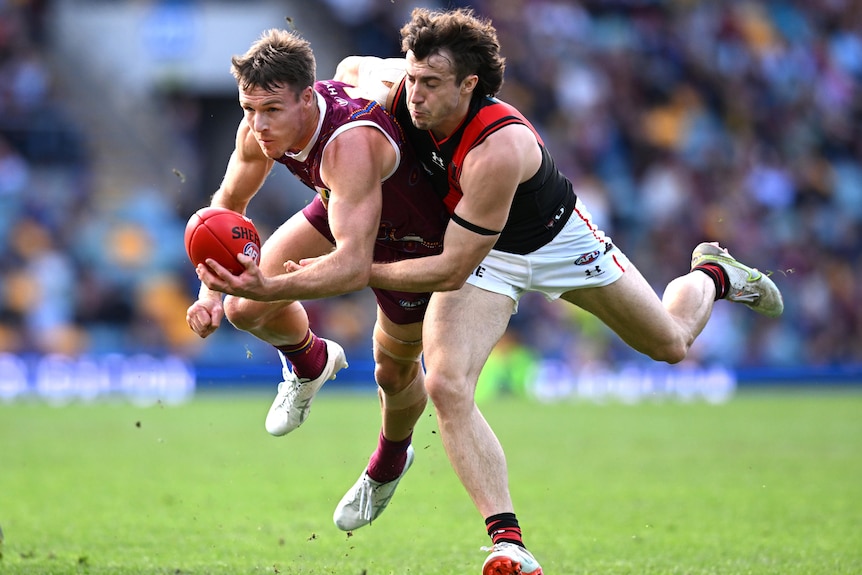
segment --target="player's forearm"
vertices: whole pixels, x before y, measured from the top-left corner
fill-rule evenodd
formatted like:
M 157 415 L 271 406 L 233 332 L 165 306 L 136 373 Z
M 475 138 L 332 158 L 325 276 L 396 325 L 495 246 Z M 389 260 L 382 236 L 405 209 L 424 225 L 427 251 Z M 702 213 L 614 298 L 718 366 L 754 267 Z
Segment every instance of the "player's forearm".
M 344 262 L 350 258 L 326 257 L 319 260 L 313 264 L 294 272 L 277 276 L 270 278 L 271 287 L 267 290 L 271 296 L 266 299 L 275 300 L 288 300 L 293 301 L 302 300 L 321 299 L 358 291 L 366 287 L 370 278 L 370 266 L 365 264 L 354 265 Z
M 445 265 L 445 259 L 441 256 L 430 256 L 390 263 L 374 264 L 371 270 L 371 277 L 369 285 L 376 288 L 410 292 L 428 292 L 457 290 L 462 286 L 468 275 L 451 266 Z
M 249 202 L 249 197 L 245 197 L 241 194 L 233 193 L 221 186 L 215 193 L 212 198 L 210 205 L 216 207 L 222 207 L 236 212 L 240 214 L 244 215 Z
M 206 285 L 202 282 L 199 289 L 198 296 L 198 300 L 211 299 L 221 299 L 223 294 L 220 292 L 211 289 Z

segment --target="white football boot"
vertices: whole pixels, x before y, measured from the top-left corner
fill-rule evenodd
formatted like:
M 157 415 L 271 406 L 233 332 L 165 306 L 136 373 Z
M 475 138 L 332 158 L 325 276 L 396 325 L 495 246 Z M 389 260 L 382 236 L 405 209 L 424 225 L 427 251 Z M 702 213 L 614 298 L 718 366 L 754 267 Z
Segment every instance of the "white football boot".
M 338 344 L 327 339 L 323 339 L 327 347 L 327 360 L 321 375 L 314 379 L 297 378 L 289 367 L 285 356 L 279 352 L 283 367 L 283 382 L 279 384 L 277 394 L 266 417 L 265 426 L 267 431 L 273 436 L 282 436 L 298 428 L 308 417 L 313 399 L 325 382 L 335 378 L 338 371 L 348 366 L 343 348 Z
M 521 546 L 507 542 L 501 542 L 483 550 L 490 552 L 483 565 L 482 575 L 543 575 L 542 568 L 530 552 Z
M 415 456 L 414 448 L 410 445 L 407 450 L 407 458 L 404 468 L 399 476 L 394 480 L 384 483 L 377 482 L 369 477 L 366 468 L 357 481 L 344 496 L 337 506 L 333 516 L 333 520 L 338 528 L 344 531 L 351 531 L 369 524 L 383 512 L 389 503 L 398 484 L 411 466 Z
M 728 275 L 731 286 L 725 299 L 733 302 L 742 303 L 757 312 L 770 317 L 777 317 L 781 315 L 784 307 L 782 295 L 772 280 L 755 268 L 751 268 L 739 262 L 729 254 L 727 250 L 714 243 L 704 243 L 697 245 L 692 254 L 691 268 L 706 263 L 713 263 L 719 265 Z

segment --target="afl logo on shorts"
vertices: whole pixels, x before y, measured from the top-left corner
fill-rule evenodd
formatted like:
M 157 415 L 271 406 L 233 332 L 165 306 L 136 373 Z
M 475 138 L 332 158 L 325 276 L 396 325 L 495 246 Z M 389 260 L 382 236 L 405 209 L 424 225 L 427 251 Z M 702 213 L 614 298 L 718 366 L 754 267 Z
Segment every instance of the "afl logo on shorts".
M 588 265 L 598 259 L 600 255 L 599 249 L 594 251 L 580 255 L 574 262 L 574 264 L 579 266 Z
M 423 297 L 416 300 L 408 300 L 402 299 L 398 302 L 400 307 L 407 310 L 419 308 L 427 304 L 429 299 Z

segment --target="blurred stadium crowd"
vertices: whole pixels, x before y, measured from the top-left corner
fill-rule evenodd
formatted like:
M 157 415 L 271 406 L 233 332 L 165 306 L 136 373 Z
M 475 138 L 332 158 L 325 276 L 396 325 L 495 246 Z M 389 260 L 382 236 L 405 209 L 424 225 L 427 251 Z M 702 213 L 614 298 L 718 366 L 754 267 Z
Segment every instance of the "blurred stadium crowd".
M 670 1 L 475 0 L 468 5 L 494 20 L 508 64 L 502 98 L 519 107 L 536 125 L 563 171 L 569 175 L 596 219 L 660 293 L 667 281 L 688 271 L 691 249 L 702 240 L 718 240 L 740 259 L 771 272 L 784 294 L 787 309 L 780 320 L 769 320 L 722 301 L 696 347 L 696 361 L 739 368 L 862 365 L 862 56 L 862 4 L 848 0 L 791 0 L 712 2 Z M 206 204 L 213 189 L 196 189 L 193 200 L 178 204 L 166 190 L 129 191 L 127 204 L 110 212 L 115 221 L 105 222 L 88 152 L 92 136 L 70 115 L 51 66 L 51 43 L 42 18 L 48 2 L 0 2 L 0 312 L 0 352 L 91 354 L 119 351 L 179 354 L 195 362 L 244 361 L 260 348 L 249 337 L 226 328 L 207 342 L 197 341 L 185 325 L 184 312 L 197 293 L 197 283 L 182 247 L 182 229 L 193 208 Z M 507 357 L 548 357 L 576 365 L 638 361 L 638 357 L 591 317 L 536 297 L 526 297 L 501 348 Z M 326 0 L 325 7 L 356 53 L 398 56 L 398 30 L 407 16 L 397 1 Z M 343 341 L 353 358 L 369 358 L 373 301 L 366 293 L 308 304 L 317 333 Z M 291 214 L 257 209 L 252 214 L 262 231 L 271 230 Z

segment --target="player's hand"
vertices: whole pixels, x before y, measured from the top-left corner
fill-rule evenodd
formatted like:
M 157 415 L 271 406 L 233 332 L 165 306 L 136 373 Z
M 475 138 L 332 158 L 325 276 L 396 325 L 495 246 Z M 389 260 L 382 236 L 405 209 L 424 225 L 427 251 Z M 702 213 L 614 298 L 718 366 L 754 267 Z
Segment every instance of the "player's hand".
M 186 319 L 187 323 L 194 333 L 200 337 L 205 338 L 217 330 L 224 315 L 223 305 L 220 297 L 203 297 L 194 302 L 187 310 Z
M 312 258 L 306 258 L 300 259 L 299 263 L 289 260 L 284 263 L 284 267 L 285 271 L 289 273 L 294 272 L 300 270 L 316 261 L 318 257 Z
M 271 301 L 278 299 L 270 294 L 268 279 L 264 276 L 254 259 L 243 254 L 238 254 L 237 259 L 244 267 L 243 273 L 235 275 L 212 259 L 206 259 L 204 264 L 196 265 L 196 273 L 201 282 L 212 290 L 235 296 L 258 301 Z

